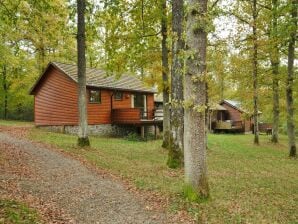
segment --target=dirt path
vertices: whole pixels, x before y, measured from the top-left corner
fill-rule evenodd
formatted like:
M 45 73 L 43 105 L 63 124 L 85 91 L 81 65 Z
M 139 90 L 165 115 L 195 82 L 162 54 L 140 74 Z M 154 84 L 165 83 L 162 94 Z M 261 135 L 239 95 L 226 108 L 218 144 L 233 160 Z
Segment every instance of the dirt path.
M 35 197 L 39 198 L 43 201 L 47 201 L 62 209 L 74 220 L 74 223 L 91 224 L 102 223 L 106 224 L 153 223 L 168 223 L 167 219 L 165 214 L 158 212 L 146 210 L 146 203 L 136 196 L 126 190 L 124 186 L 119 182 L 110 178 L 96 174 L 82 165 L 79 161 L 69 158 L 38 143 L 33 143 L 28 140 L 6 133 L 0 131 L 0 152 L 6 148 L 12 148 L 16 154 L 26 153 L 26 164 L 29 168 L 30 172 L 34 173 L 35 178 L 22 178 L 18 180 L 18 186 L 22 191 Z M 5 174 L 0 173 L 0 180 L 4 180 L 9 177 Z

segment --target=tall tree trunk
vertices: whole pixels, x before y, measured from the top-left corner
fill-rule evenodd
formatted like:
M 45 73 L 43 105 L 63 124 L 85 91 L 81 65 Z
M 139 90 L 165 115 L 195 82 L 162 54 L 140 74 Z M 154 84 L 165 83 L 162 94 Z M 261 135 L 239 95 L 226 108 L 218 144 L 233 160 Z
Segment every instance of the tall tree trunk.
M 220 101 L 223 101 L 224 99 L 224 92 L 225 88 L 224 90 L 225 84 L 224 74 L 222 74 L 224 73 L 220 74 L 220 81 L 219 79 L 220 83 Z
M 258 57 L 258 52 L 257 33 L 257 0 L 253 0 L 253 54 L 252 58 L 253 76 L 253 90 L 254 92 L 253 97 L 254 111 L 253 115 L 254 119 L 254 142 L 255 144 L 259 144 L 259 135 L 258 116 Z
M 184 116 L 183 118 L 184 112 L 182 104 L 183 102 L 183 60 L 181 54 L 181 52 L 184 46 L 184 42 L 182 38 L 183 28 L 183 0 L 172 0 L 172 31 L 173 35 L 172 48 L 172 58 L 171 81 L 171 114 L 170 131 L 169 154 L 167 163 L 170 168 L 174 168 L 179 167 L 183 165 L 183 150 Z
M 163 0 L 162 3 L 161 7 L 162 13 L 161 21 L 162 43 L 162 70 L 163 92 L 163 140 L 162 147 L 167 148 L 169 144 L 170 134 L 170 121 L 169 100 L 169 86 L 168 75 L 169 71 L 168 58 L 167 35 L 167 7 L 166 0 Z
M 85 0 L 77 0 L 78 22 L 77 40 L 78 62 L 78 101 L 79 119 L 78 142 L 78 146 L 82 147 L 90 145 L 88 134 L 87 110 L 86 105 L 86 69 L 85 46 L 85 20 L 84 16 L 85 8 Z
M 280 62 L 279 56 L 279 52 L 277 38 L 277 18 L 278 0 L 272 0 L 272 25 L 270 39 L 272 40 L 271 59 L 271 64 L 273 79 L 272 87 L 273 93 L 273 126 L 272 137 L 271 141 L 274 143 L 278 143 L 279 121 L 279 60 Z
M 2 80 L 3 82 L 4 98 L 4 105 L 3 118 L 6 119 L 7 119 L 8 109 L 8 91 L 7 76 L 7 72 L 6 65 L 3 65 L 2 72 L 3 76 Z
M 288 134 L 289 150 L 289 156 L 292 157 L 296 157 L 297 153 L 296 152 L 295 131 L 294 120 L 294 104 L 293 93 L 294 71 L 295 49 L 296 34 L 297 28 L 297 16 L 298 0 L 292 0 L 290 1 L 291 7 L 291 22 L 292 26 L 291 26 L 289 43 L 288 48 L 288 67 L 287 86 L 286 90 L 287 108 L 287 130 Z
M 186 49 L 189 55 L 186 60 L 186 67 L 184 96 L 185 100 L 184 129 L 184 154 L 185 176 L 185 183 L 190 186 L 199 195 L 206 198 L 209 194 L 209 188 L 207 178 L 206 147 L 205 115 L 206 103 L 206 81 L 205 77 L 206 69 L 206 56 L 207 38 L 206 25 L 204 22 L 207 16 L 207 0 L 187 0 L 187 7 L 186 42 Z

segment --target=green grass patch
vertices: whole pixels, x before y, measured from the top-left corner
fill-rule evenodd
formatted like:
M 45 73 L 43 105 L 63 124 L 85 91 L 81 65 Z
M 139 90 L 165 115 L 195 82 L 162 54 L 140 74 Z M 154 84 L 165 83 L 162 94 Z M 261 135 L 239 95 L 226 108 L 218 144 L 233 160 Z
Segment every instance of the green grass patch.
M 281 136 L 281 143 L 275 145 L 270 142 L 270 136 L 260 135 L 260 146 L 253 145 L 253 135 L 208 135 L 208 177 L 210 189 L 210 199 L 199 203 L 193 203 L 196 199 L 189 190 L 183 188 L 183 169 L 172 170 L 166 166 L 168 152 L 161 147 L 162 141 L 149 141 L 145 142 L 129 141 L 125 139 L 113 138 L 90 137 L 91 149 L 80 149 L 76 148 L 77 136 L 46 132 L 33 128 L 31 134 L 32 139 L 54 145 L 72 154 L 83 157 L 91 163 L 112 173 L 127 178 L 139 188 L 165 194 L 171 198 L 170 209 L 175 210 L 186 209 L 201 220 L 210 223 L 297 223 L 298 217 L 297 213 L 298 191 L 298 177 L 297 173 L 298 167 L 297 160 L 289 159 L 287 148 L 287 140 L 285 136 Z M 184 195 L 188 195 L 187 197 L 195 200 L 186 200 Z
M 0 200 L 0 224 L 36 224 L 41 223 L 38 215 L 36 211 L 19 202 L 8 200 Z
M 33 126 L 33 122 L 24 121 L 8 120 L 0 120 L 0 126 L 6 126 L 19 127 L 17 126 L 21 127 L 25 127 L 23 126 L 28 127 Z

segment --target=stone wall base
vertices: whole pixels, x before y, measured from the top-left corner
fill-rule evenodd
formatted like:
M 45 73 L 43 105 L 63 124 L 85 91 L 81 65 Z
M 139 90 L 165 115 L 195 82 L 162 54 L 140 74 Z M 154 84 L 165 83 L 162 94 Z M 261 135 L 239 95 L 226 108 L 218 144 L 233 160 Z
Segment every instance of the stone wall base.
M 139 134 L 140 131 L 138 127 L 131 125 L 118 125 L 104 124 L 101 124 L 97 125 L 88 125 L 88 134 L 91 135 L 97 136 L 118 137 L 122 137 L 126 136 L 131 133 L 135 133 Z M 41 126 L 37 127 L 48 131 L 70 134 L 76 135 L 78 132 L 78 126 L 74 125 L 53 125 L 51 126 Z M 154 126 L 146 126 L 145 129 L 146 134 L 154 134 Z M 159 133 L 158 128 L 157 129 L 157 133 Z

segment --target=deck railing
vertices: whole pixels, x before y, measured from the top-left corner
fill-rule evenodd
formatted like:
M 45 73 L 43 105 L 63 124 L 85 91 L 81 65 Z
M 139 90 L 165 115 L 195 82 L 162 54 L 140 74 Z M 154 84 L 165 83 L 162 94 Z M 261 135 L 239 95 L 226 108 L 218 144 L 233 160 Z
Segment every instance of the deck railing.
M 162 120 L 162 118 L 160 114 L 155 113 L 155 110 L 145 110 L 138 108 L 126 108 L 124 109 L 112 109 L 112 114 L 111 118 L 113 123 L 139 123 L 143 121 L 147 121 Z
M 215 129 L 220 130 L 230 130 L 235 129 L 239 130 L 244 128 L 244 126 L 243 121 L 216 121 L 215 124 Z

